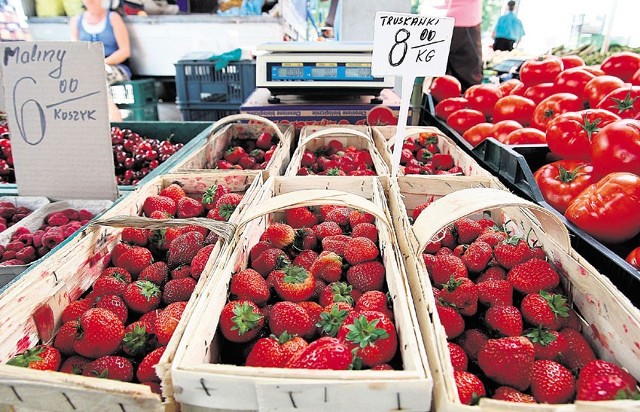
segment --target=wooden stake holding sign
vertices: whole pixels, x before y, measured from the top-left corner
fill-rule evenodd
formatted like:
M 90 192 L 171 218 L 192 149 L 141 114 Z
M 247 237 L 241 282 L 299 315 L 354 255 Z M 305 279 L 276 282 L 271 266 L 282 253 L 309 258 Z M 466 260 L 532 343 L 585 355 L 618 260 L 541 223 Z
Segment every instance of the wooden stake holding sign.
M 376 76 L 393 75 L 402 77 L 401 102 L 396 132 L 392 163 L 392 175 L 396 177 L 399 169 L 404 134 L 407 122 L 408 112 L 411 94 L 416 77 L 429 76 L 441 76 L 445 74 L 455 19 L 446 17 L 432 17 L 419 15 L 387 12 L 377 12 L 375 19 L 374 40 L 372 60 L 372 74 Z
M 5 99 L 3 103 L 6 109 L 11 135 L 15 172 L 20 195 L 36 195 L 49 197 L 53 199 L 116 199 L 118 195 L 113 160 L 107 104 L 103 45 L 99 43 L 75 42 L 16 42 L 3 44 L 0 48 L 1 81 Z

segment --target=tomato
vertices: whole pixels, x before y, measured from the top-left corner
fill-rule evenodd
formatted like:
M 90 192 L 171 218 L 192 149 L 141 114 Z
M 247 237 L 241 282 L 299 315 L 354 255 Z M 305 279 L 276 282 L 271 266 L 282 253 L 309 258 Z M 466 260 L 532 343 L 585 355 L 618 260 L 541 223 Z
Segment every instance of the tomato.
M 640 86 L 633 86 L 629 87 L 625 86 L 612 91 L 601 100 L 597 107 L 599 108 L 608 110 L 618 115 L 622 118 L 636 119 L 640 119 Z
M 572 93 L 579 97 L 583 96 L 583 94 L 586 84 L 596 76 L 578 67 L 562 71 L 556 78 L 555 83 L 557 92 L 563 92 Z
M 597 173 L 601 176 L 613 172 L 629 172 L 640 176 L 640 120 L 624 119 L 611 123 L 602 129 L 593 138 L 591 142 L 591 154 L 592 162 Z
M 521 96 L 514 95 L 512 96 L 507 96 L 500 98 L 494 106 L 492 119 L 495 123 L 504 120 L 514 120 L 525 126 L 529 126 L 535 107 L 534 101 Z
M 567 55 L 569 56 L 564 56 L 560 57 L 563 63 L 563 67 L 565 70 L 571 68 L 576 67 L 585 66 L 585 62 L 584 61 L 580 56 L 576 55 Z
M 476 110 L 470 109 L 461 109 L 451 114 L 447 119 L 447 124 L 452 128 L 459 133 L 463 133 L 465 131 L 478 124 L 486 121 L 485 115 Z
M 456 111 L 461 109 L 468 108 L 468 102 L 466 98 L 460 97 L 454 97 L 452 98 L 447 98 L 439 102 L 435 107 L 435 112 L 436 116 L 444 120 L 446 120 L 450 114 Z
M 460 97 L 462 88 L 461 84 L 458 79 L 452 76 L 448 75 L 444 75 L 436 78 L 432 81 L 430 88 L 430 92 L 433 97 L 436 101 L 441 101 L 447 98 L 456 97 Z
M 621 172 L 609 174 L 597 183 L 588 187 L 571 202 L 565 213 L 565 217 L 578 227 L 599 240 L 608 243 L 620 243 L 635 237 L 640 231 L 640 214 L 637 207 L 640 203 L 640 177 L 634 174 Z
M 595 77 L 586 84 L 582 95 L 584 100 L 586 100 L 591 108 L 596 108 L 599 102 L 609 93 L 625 85 L 623 81 L 614 76 L 603 75 L 605 76 L 601 76 Z
M 563 158 L 568 159 L 589 160 L 591 157 L 591 141 L 595 139 L 601 128 L 615 121 L 621 119 L 616 115 L 601 109 L 589 109 L 581 111 L 564 113 L 558 116 L 549 123 L 546 134 L 548 147 L 552 152 Z
M 557 76 L 563 69 L 563 64 L 561 58 L 550 56 L 539 60 L 527 60 L 522 65 L 519 72 L 520 80 L 528 87 L 538 84 L 543 83 L 553 82 Z
M 605 75 L 605 72 L 603 71 L 599 68 L 592 66 L 583 66 L 585 67 L 581 67 L 581 69 L 587 71 L 597 77 Z
M 532 100 L 536 105 L 546 98 L 556 93 L 555 84 L 553 83 L 543 83 L 529 87 L 524 91 L 523 96 Z
M 487 118 L 491 116 L 493 112 L 493 109 L 497 101 L 503 96 L 498 86 L 491 84 L 481 84 L 479 85 L 474 85 L 465 91 L 464 96 L 468 101 L 470 108 L 482 112 Z
M 633 249 L 626 258 L 625 260 L 632 266 L 636 269 L 640 270 L 640 247 L 636 247 L 638 248 Z
M 560 160 L 540 167 L 534 174 L 534 177 L 544 198 L 550 205 L 563 214 L 573 199 L 587 187 L 592 184 L 597 182 L 597 179 L 593 173 L 593 166 L 582 161 L 572 160 Z
M 640 69 L 635 72 L 631 79 L 631 84 L 635 86 L 640 86 Z
M 606 74 L 618 77 L 628 83 L 637 70 L 640 69 L 640 55 L 632 52 L 618 52 L 620 53 L 615 53 L 605 59 L 601 64 L 601 68 Z
M 514 79 L 510 79 L 500 84 L 499 87 L 501 91 L 503 96 L 512 95 L 520 95 L 524 92 L 525 88 L 524 84 L 520 80 Z
M 463 137 L 470 144 L 475 147 L 487 138 L 491 136 L 491 132 L 494 126 L 492 123 L 488 123 L 480 123 L 470 128 L 464 132 Z
M 508 145 L 531 144 L 546 144 L 545 133 L 537 129 L 533 128 L 522 128 L 512 132 L 505 138 L 503 143 Z
M 531 122 L 531 126 L 543 131 L 546 131 L 549 122 L 562 113 L 574 111 L 578 111 L 582 109 L 582 102 L 577 96 L 570 93 L 558 93 L 550 96 L 540 102 L 534 111 Z
M 521 129 L 524 127 L 516 121 L 512 120 L 504 120 L 495 123 L 490 133 L 490 136 L 503 143 L 505 142 L 508 135 L 515 130 Z

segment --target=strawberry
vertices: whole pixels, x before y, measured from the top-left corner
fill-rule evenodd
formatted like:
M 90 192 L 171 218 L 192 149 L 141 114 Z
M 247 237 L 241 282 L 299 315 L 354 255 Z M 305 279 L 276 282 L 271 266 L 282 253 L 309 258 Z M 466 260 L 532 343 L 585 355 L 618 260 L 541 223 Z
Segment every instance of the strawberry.
M 508 270 L 532 258 L 530 249 L 526 241 L 519 237 L 512 236 L 512 237 L 507 238 L 496 245 L 494 249 L 494 257 L 501 266 Z
M 455 306 L 459 311 L 461 315 L 468 316 L 472 316 L 477 312 L 478 304 L 478 291 L 476 286 L 469 278 L 455 278 L 452 276 L 447 283 L 445 283 L 439 296 L 441 300 Z
M 638 399 L 637 384 L 636 380 L 626 371 L 613 363 L 602 360 L 594 360 L 584 365 L 580 372 L 576 387 L 577 395 L 575 400 L 587 400 L 592 401 L 622 399 Z
M 315 249 L 317 246 L 317 240 L 316 233 L 310 228 L 300 228 L 295 231 L 295 237 L 293 247 L 295 251 L 301 251 Z
M 501 400 L 510 402 L 525 403 L 537 403 L 534 397 L 528 394 L 523 393 L 515 389 L 508 386 L 499 386 L 495 391 L 492 399 Z
M 266 228 L 265 233 L 267 239 L 273 246 L 277 248 L 282 249 L 292 244 L 295 238 L 295 232 L 292 227 L 286 224 L 280 223 L 272 223 Z
M 146 246 L 148 243 L 148 230 L 135 228 L 123 228 L 121 236 L 121 241 L 124 242 L 139 246 Z
M 348 348 L 337 339 L 330 337 L 323 337 L 313 342 L 290 359 L 285 365 L 286 368 L 305 369 L 347 370 L 350 366 L 352 361 L 352 355 Z
M 339 225 L 335 222 L 331 221 L 326 221 L 316 225 L 312 228 L 315 235 L 317 239 L 322 241 L 325 238 L 332 236 L 340 235 L 342 234 L 342 230 Z
M 186 193 L 179 183 L 175 182 L 164 188 L 160 191 L 159 195 L 162 196 L 171 198 L 177 204 L 181 198 L 186 197 Z
M 463 261 L 458 257 L 451 255 L 436 255 L 433 262 L 433 266 L 429 272 L 431 278 L 435 285 L 441 285 L 447 283 L 452 275 L 455 278 L 463 277 L 468 279 L 468 271 Z
M 414 210 L 412 212 L 412 218 L 414 222 L 417 219 L 424 209 L 425 209 L 433 202 L 429 200 L 416 206 Z
M 520 336 L 489 339 L 478 354 L 478 363 L 481 369 L 488 377 L 501 384 L 511 386 L 522 391 L 529 387 L 535 358 L 533 345 L 527 338 Z
M 485 321 L 490 329 L 502 336 L 518 336 L 522 334 L 523 330 L 523 322 L 521 313 L 515 306 L 493 305 L 485 312 Z
M 386 315 L 392 320 L 394 319 L 393 313 L 390 307 L 390 298 L 387 293 L 375 290 L 373 291 L 368 291 L 363 293 L 357 301 L 354 309 L 359 312 L 366 311 L 377 311 Z
M 475 221 L 468 218 L 460 218 L 454 222 L 454 228 L 455 234 L 457 238 L 458 243 L 463 244 L 469 244 L 475 240 L 482 232 L 482 227 Z
M 245 366 L 256 367 L 283 367 L 288 359 L 282 347 L 280 340 L 273 335 L 265 338 L 261 338 L 256 341 L 248 355 L 245 362 Z M 290 336 L 287 334 L 283 334 L 283 336 Z
M 250 250 L 250 261 L 253 262 L 266 250 L 274 247 L 266 240 L 264 241 L 260 241 L 253 246 Z
M 74 345 L 74 350 L 80 355 L 85 357 L 94 359 L 114 353 L 118 348 L 124 336 L 124 326 L 115 314 L 105 309 L 97 308 L 91 308 L 80 317 L 80 324 Z
M 224 159 L 229 162 L 233 164 L 237 164 L 242 157 L 246 156 L 246 153 L 244 149 L 240 146 L 233 146 L 226 150 L 224 154 Z
M 545 359 L 559 361 L 563 355 L 569 348 L 569 343 L 565 337 L 555 330 L 548 330 L 541 327 L 538 327 L 525 333 L 524 336 L 530 339 L 534 346 L 535 356 L 536 360 L 541 359 Z
M 314 153 L 310 151 L 305 151 L 302 156 L 301 159 L 301 166 L 305 168 L 311 167 L 316 161 L 316 158 Z
M 61 355 L 59 351 L 52 346 L 42 345 L 38 345 L 33 348 L 27 350 L 11 358 L 7 363 L 9 365 L 23 367 L 31 369 L 42 370 L 57 371 L 61 363 Z
M 170 274 L 171 279 L 175 279 L 186 278 L 191 276 L 191 267 L 188 265 L 182 265 L 172 270 Z
M 129 272 L 133 278 L 137 278 L 144 268 L 150 265 L 153 261 L 153 257 L 151 253 L 148 249 L 141 247 L 134 247 L 127 251 L 118 258 L 119 264 L 118 266 L 123 268 Z
M 98 297 L 111 295 L 122 296 L 127 287 L 129 283 L 128 283 L 117 275 L 112 276 L 101 276 L 94 282 L 93 287 L 93 296 Z
M 124 301 L 131 310 L 138 313 L 145 313 L 155 309 L 159 306 L 160 302 L 161 290 L 157 285 L 149 281 L 143 280 L 139 280 L 128 285 L 123 295 Z
M 126 358 L 119 356 L 104 356 L 95 360 L 85 367 L 83 371 L 84 376 L 103 378 L 117 380 L 125 382 L 130 382 L 133 378 L 133 367 L 130 361 Z
M 372 242 L 377 243 L 378 241 L 378 233 L 377 228 L 374 224 L 368 223 L 362 223 L 355 226 L 352 230 L 352 235 L 354 238 L 361 237 L 369 238 Z
M 91 362 L 91 360 L 80 356 L 75 355 L 68 358 L 64 361 L 60 367 L 59 371 L 65 373 L 73 374 L 78 375 L 82 375 L 84 370 Z
M 327 306 L 335 302 L 344 302 L 353 307 L 356 297 L 353 295 L 358 291 L 354 291 L 352 286 L 344 282 L 332 282 L 326 286 L 321 293 L 319 299 L 319 304 L 322 306 Z
M 481 233 L 476 240 L 478 241 L 482 241 L 488 244 L 493 247 L 495 247 L 507 238 L 507 235 L 502 231 L 498 231 L 489 229 Z
M 315 279 L 313 275 L 305 269 L 301 267 L 291 265 L 279 270 L 274 271 L 270 276 L 273 276 L 274 288 L 279 297 L 284 300 L 292 302 L 300 302 L 309 299 L 313 293 L 315 283 Z
M 361 237 L 359 238 L 353 238 L 348 241 L 345 248 L 344 253 L 345 260 L 352 265 L 356 265 L 360 263 L 371 261 L 377 258 L 379 254 L 379 251 L 375 243 L 367 238 Z
M 249 156 L 253 157 L 256 161 L 256 163 L 263 163 L 265 158 L 265 151 L 261 149 L 255 149 L 250 152 L 249 151 Z M 265 165 L 260 164 L 262 165 L 259 165 L 259 168 L 263 169 L 266 167 L 266 163 Z M 255 169 L 258 165 L 256 165 Z
M 349 314 L 355 310 L 347 302 L 334 302 L 324 307 L 320 314 L 320 320 L 314 325 L 319 328 L 319 334 L 328 336 L 335 337 Z
M 150 352 L 155 346 L 152 332 L 153 328 L 149 322 L 139 320 L 130 324 L 125 328 L 125 332 L 122 344 L 122 349 L 128 356 L 138 356 Z
M 489 280 L 477 284 L 478 300 L 481 303 L 488 306 L 502 305 L 511 306 L 513 302 L 513 287 L 507 280 Z
M 166 349 L 166 347 L 160 347 L 146 355 L 140 363 L 136 372 L 136 376 L 139 382 L 160 382 L 160 378 L 158 377 L 156 372 L 154 366 L 158 364 Z
M 538 360 L 534 362 L 531 379 L 531 392 L 537 402 L 544 403 L 559 404 L 569 402 L 573 397 L 575 390 L 575 381 L 570 371 L 559 363 L 549 360 Z
M 164 196 L 154 195 L 146 198 L 143 204 L 143 209 L 145 216 L 149 217 L 152 213 L 156 211 L 160 211 L 168 214 L 174 216 L 176 212 L 176 202 L 172 198 Z
M 264 318 L 257 305 L 251 301 L 243 300 L 228 302 L 223 309 L 220 316 L 219 326 L 221 331 L 225 338 L 232 342 L 241 343 L 250 341 L 257 336 L 264 323 Z M 300 308 L 304 315 L 308 317 L 302 308 Z
M 352 209 L 349 215 L 349 221 L 352 228 L 362 223 L 375 223 L 375 217 L 371 214 L 358 209 Z
M 282 268 L 290 264 L 289 259 L 285 252 L 280 249 L 272 248 L 261 253 L 259 257 L 252 262 L 252 268 L 265 277 L 274 270 Z
M 305 310 L 309 316 L 313 324 L 315 325 L 320 322 L 321 318 L 321 312 L 323 311 L 323 307 L 317 303 L 312 301 L 304 301 L 296 303 Z
M 292 302 L 278 302 L 272 306 L 269 316 L 269 327 L 272 333 L 278 336 L 286 332 L 293 335 L 298 335 L 304 338 L 312 336 L 315 332 L 315 326 L 308 314 L 302 307 Z
M 486 391 L 482 382 L 476 375 L 465 371 L 454 370 L 453 374 L 459 398 L 461 403 L 467 405 L 471 405 L 477 402 L 478 398 L 486 396 Z
M 242 200 L 242 195 L 235 193 L 229 193 L 220 197 L 214 208 L 208 212 L 207 217 L 208 218 L 220 221 L 229 221 L 229 220 Z
M 448 349 L 452 366 L 454 370 L 461 371 L 466 371 L 468 366 L 468 359 L 467 355 L 461 346 L 451 342 L 448 342 Z
M 326 221 L 333 222 L 337 224 L 342 227 L 346 227 L 350 225 L 350 214 L 351 210 L 347 207 L 337 207 L 332 210 L 328 213 L 326 217 Z
M 59 350 L 63 355 L 72 355 L 75 353 L 73 347 L 74 342 L 76 337 L 79 326 L 79 320 L 75 319 L 64 323 L 60 328 L 56 334 L 53 346 Z
M 162 301 L 166 304 L 183 301 L 188 301 L 196 287 L 197 282 L 192 278 L 183 278 L 181 279 L 173 279 L 167 282 L 162 293 Z
M 455 166 L 453 157 L 449 154 L 439 153 L 435 153 L 431 159 L 431 162 L 434 168 L 438 170 L 449 170 Z
M 242 168 L 243 169 L 250 170 L 254 169 L 254 166 L 256 166 L 256 159 L 248 155 L 242 156 L 238 162 L 238 163 Z
M 367 262 L 356 264 L 347 270 L 347 280 L 357 291 L 364 292 L 374 290 L 382 290 L 385 280 L 386 271 L 382 263 L 378 261 L 367 261 Z
M 177 203 L 177 218 L 187 218 L 198 217 L 204 213 L 204 207 L 202 203 L 197 200 L 184 196 Z
M 110 311 L 116 315 L 120 320 L 125 325 L 128 317 L 128 308 L 127 306 L 121 297 L 114 295 L 101 296 L 97 301 L 96 307 L 106 309 Z
M 479 277 L 474 280 L 478 284 L 486 281 L 493 280 L 506 280 L 506 276 L 507 272 L 503 268 L 499 266 L 491 266 L 481 273 Z
M 447 228 L 438 234 L 438 236 L 440 239 L 441 245 L 443 248 L 447 248 L 452 249 L 457 245 L 456 239 L 451 228 Z
M 132 279 L 131 275 L 129 272 L 122 268 L 116 267 L 108 267 L 103 270 L 100 276 L 109 276 L 116 277 L 123 280 L 127 283 L 131 283 Z
M 251 300 L 259 306 L 265 305 L 270 295 L 269 288 L 264 278 L 259 273 L 252 269 L 245 269 L 233 276 L 230 283 L 230 293 L 235 296 L 237 300 Z
M 398 343 L 396 331 L 392 321 L 385 315 L 379 312 L 374 311 L 354 312 L 349 314 L 340 328 L 336 337 L 346 345 L 348 349 L 354 351 L 354 355 L 360 357 L 363 365 L 368 367 L 372 367 L 378 364 L 389 362 L 394 356 L 396 352 Z
M 170 268 L 174 268 L 181 265 L 189 265 L 198 252 L 203 246 L 204 236 L 198 232 L 192 231 L 183 234 L 176 238 L 169 246 L 167 262 Z
M 538 259 L 531 259 L 515 266 L 507 273 L 507 280 L 512 284 L 514 289 L 523 293 L 536 293 L 542 290 L 550 290 L 558 286 L 560 280 L 558 272 L 546 261 Z
M 465 322 L 459 312 L 454 308 L 450 306 L 445 306 L 437 303 L 436 308 L 440 322 L 444 328 L 446 334 L 448 339 L 453 339 L 460 335 L 464 331 L 465 327 Z
M 341 256 L 344 256 L 347 244 L 352 238 L 348 236 L 344 235 L 337 235 L 331 236 L 322 239 L 322 250 L 327 251 L 333 252 Z
M 167 279 L 169 273 L 169 269 L 166 263 L 161 261 L 158 261 L 145 268 L 139 275 L 138 280 L 147 280 L 161 287 Z
M 273 139 L 273 137 L 270 133 L 264 132 L 260 134 L 256 140 L 256 147 L 263 150 L 267 150 L 271 148 Z
M 524 319 L 529 323 L 535 326 L 542 326 L 549 329 L 558 330 L 563 326 L 564 319 L 569 318 L 569 309 L 566 298 L 560 294 L 555 294 L 542 290 L 538 293 L 531 293 L 526 295 L 521 302 L 521 309 Z
M 478 224 L 480 224 L 484 232 L 488 229 L 493 229 L 497 227 L 495 222 L 492 220 L 488 218 L 482 218 L 477 221 Z
M 170 304 L 161 312 L 157 316 L 154 322 L 154 332 L 157 337 L 159 344 L 164 346 L 168 344 L 176 329 L 180 321 L 188 302 L 175 302 Z
M 227 187 L 217 184 L 219 185 L 213 185 L 204 191 L 201 201 L 204 207 L 208 210 L 214 209 L 219 199 L 224 195 L 230 193 L 230 191 Z
M 568 341 L 569 346 L 568 350 L 563 353 L 562 360 L 562 364 L 573 371 L 577 371 L 590 362 L 596 359 L 595 355 L 588 342 L 576 329 L 566 328 L 566 327 L 560 330 L 560 334 Z
M 149 331 L 149 333 L 155 334 L 155 322 L 162 311 L 163 310 L 157 309 L 152 311 L 151 311 L 144 314 L 139 318 L 139 321 L 143 322 L 147 322 L 151 327 Z
M 581 386 L 581 385 L 590 380 L 600 376 L 611 375 L 616 375 L 623 379 L 626 383 L 627 388 L 632 391 L 636 388 L 637 383 L 634 377 L 628 372 L 614 363 L 599 359 L 588 362 L 581 368 L 577 385 L 578 390 Z
M 310 345 L 308 342 L 302 338 L 298 336 L 293 336 L 286 334 L 282 334 L 279 339 L 282 343 L 282 347 L 284 351 L 287 361 L 291 359 Z
M 113 266 L 120 267 L 120 259 L 123 254 L 132 248 L 131 246 L 125 243 L 118 243 L 113 249 L 111 252 L 111 262 Z
M 339 281 L 342 276 L 342 258 L 338 255 L 332 252 L 327 251 L 323 251 L 313 263 L 309 271 L 313 274 L 313 276 L 329 283 Z
M 286 223 L 294 229 L 297 229 L 305 227 L 309 228 L 312 227 L 318 223 L 317 217 L 315 215 L 309 208 L 305 207 L 294 208 L 285 210 L 285 219 Z
M 304 250 L 293 259 L 294 266 L 299 266 L 304 268 L 310 272 L 314 262 L 318 259 L 318 254 L 312 250 Z M 318 278 L 317 277 L 314 273 L 314 278 Z
M 457 343 L 463 348 L 469 359 L 477 361 L 478 354 L 482 349 L 489 339 L 485 333 L 479 329 L 468 329 L 462 333 L 457 340 Z
M 470 272 L 478 273 L 484 270 L 493 256 L 493 250 L 491 246 L 485 242 L 477 240 L 471 243 L 462 256 L 463 261 Z
M 66 323 L 70 321 L 79 319 L 81 315 L 94 306 L 94 302 L 93 299 L 82 299 L 72 302 L 62 311 L 61 318 L 62 322 Z
M 173 216 L 165 212 L 159 210 L 155 210 L 157 211 L 152 212 L 148 217 L 152 219 L 156 219 L 160 220 L 165 219 L 169 219 Z

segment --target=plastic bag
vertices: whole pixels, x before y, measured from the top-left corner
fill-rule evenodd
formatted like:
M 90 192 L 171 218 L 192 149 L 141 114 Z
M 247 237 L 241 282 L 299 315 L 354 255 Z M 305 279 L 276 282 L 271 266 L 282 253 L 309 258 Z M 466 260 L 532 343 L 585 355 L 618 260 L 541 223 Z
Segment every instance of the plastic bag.
M 217 14 L 227 16 L 237 16 L 260 15 L 262 14 L 262 7 L 265 0 L 219 0 L 219 8 Z

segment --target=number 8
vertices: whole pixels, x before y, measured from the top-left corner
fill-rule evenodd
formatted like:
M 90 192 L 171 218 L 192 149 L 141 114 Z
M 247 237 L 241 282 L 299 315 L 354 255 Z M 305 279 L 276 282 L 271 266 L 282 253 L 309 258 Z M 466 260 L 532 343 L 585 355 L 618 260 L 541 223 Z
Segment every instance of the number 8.
M 400 28 L 396 33 L 395 38 L 395 43 L 391 49 L 389 53 L 388 60 L 391 66 L 396 67 L 400 65 L 404 60 L 408 51 L 408 47 L 407 42 L 410 36 L 410 32 L 404 28 Z M 401 58 L 397 62 L 393 63 L 393 56 L 395 48 L 401 44 L 403 45 L 403 49 Z M 405 35 L 404 39 L 400 39 L 401 32 Z

